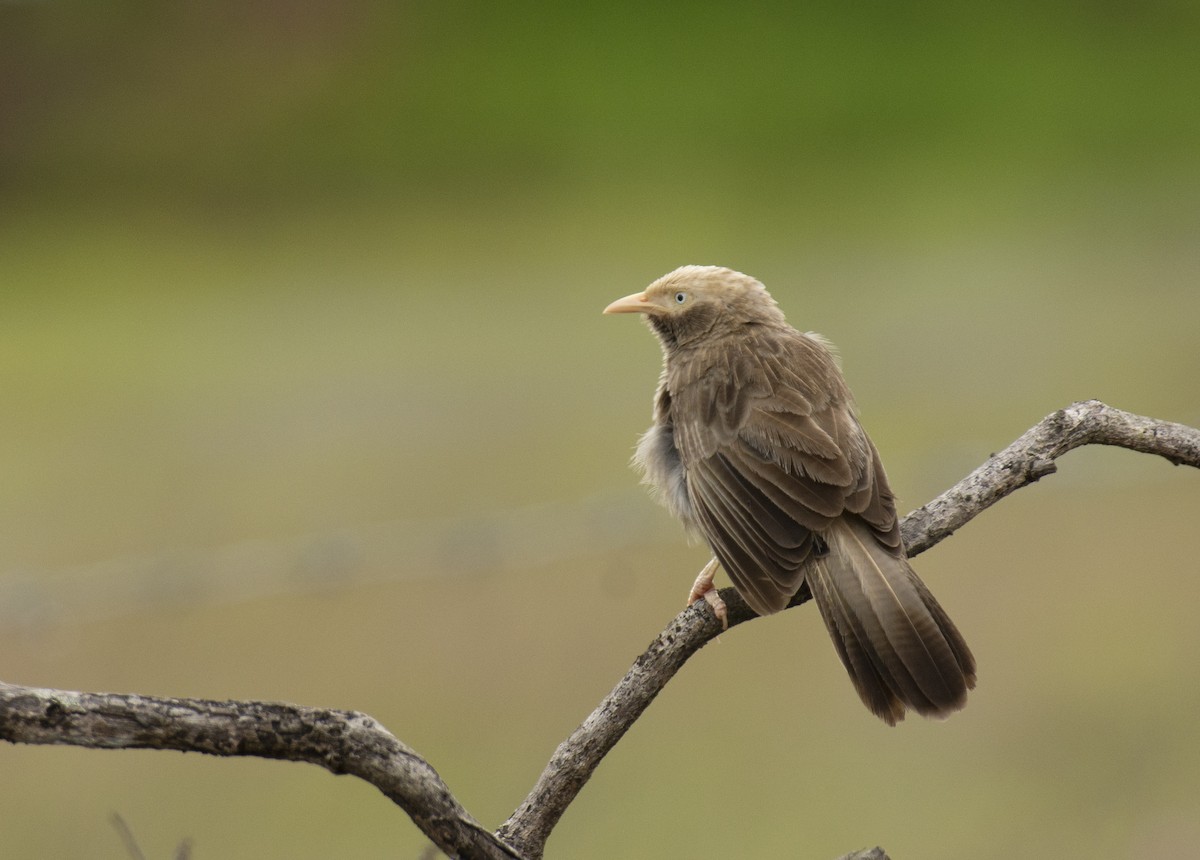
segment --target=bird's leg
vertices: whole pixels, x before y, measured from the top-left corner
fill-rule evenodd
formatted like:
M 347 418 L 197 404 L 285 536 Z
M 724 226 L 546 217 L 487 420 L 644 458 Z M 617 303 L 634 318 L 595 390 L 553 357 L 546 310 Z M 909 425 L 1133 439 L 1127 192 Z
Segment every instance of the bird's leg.
M 719 560 L 715 556 L 705 565 L 696 578 L 688 597 L 687 605 L 690 606 L 702 597 L 710 606 L 715 616 L 721 621 L 723 631 L 728 629 L 728 618 L 727 607 L 713 583 L 716 570 L 719 565 Z

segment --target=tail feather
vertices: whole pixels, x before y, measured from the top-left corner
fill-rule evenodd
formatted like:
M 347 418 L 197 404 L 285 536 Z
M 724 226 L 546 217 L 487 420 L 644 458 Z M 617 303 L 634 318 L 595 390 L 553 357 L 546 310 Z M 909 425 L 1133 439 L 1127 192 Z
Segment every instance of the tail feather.
M 904 717 L 905 708 L 881 675 L 880 661 L 875 657 L 869 638 L 832 585 L 830 578 L 819 569 L 826 563 L 822 560 L 812 565 L 808 578 L 810 588 L 840 659 L 848 672 L 860 697 L 869 710 L 890 725 L 894 725 Z
M 902 556 L 892 555 L 874 539 L 869 526 L 853 519 L 839 519 L 824 535 L 831 552 L 809 565 L 808 583 L 839 655 L 865 705 L 886 723 L 894 725 L 909 708 L 925 716 L 944 717 L 964 706 L 968 690 L 975 686 L 975 667 L 973 657 L 954 624 Z

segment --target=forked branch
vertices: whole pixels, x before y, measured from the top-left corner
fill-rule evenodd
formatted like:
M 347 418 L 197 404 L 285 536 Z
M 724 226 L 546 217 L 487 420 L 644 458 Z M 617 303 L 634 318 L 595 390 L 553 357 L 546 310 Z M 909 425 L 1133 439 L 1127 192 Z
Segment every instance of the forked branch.
M 549 834 L 599 764 L 685 662 L 721 630 L 703 602 L 678 614 L 585 721 L 558 748 L 527 798 L 494 835 L 472 818 L 429 764 L 366 714 L 251 701 L 224 702 L 61 691 L 0 684 L 0 739 L 15 743 L 73 745 L 96 748 L 150 748 L 189 751 L 226 756 L 254 756 L 314 763 L 336 774 L 352 774 L 372 784 L 403 809 L 426 835 L 448 855 L 465 858 L 541 858 Z M 1094 400 L 1077 403 L 1048 416 L 953 487 L 903 519 L 902 530 L 910 556 L 930 548 L 1008 494 L 1055 471 L 1057 457 L 1084 444 L 1111 445 L 1160 456 L 1175 464 L 1200 468 L 1200 430 L 1127 413 Z M 722 589 L 731 627 L 756 617 L 735 591 Z M 803 588 L 791 605 L 801 605 L 810 596 Z
M 902 531 L 910 557 L 927 550 L 1008 494 L 1055 471 L 1054 459 L 1084 444 L 1114 445 L 1161 456 L 1175 464 L 1200 468 L 1200 430 L 1132 414 L 1093 400 L 1075 403 L 1048 416 L 999 453 L 995 454 L 968 476 L 902 521 Z M 527 798 L 498 832 L 528 858 L 540 857 L 545 841 L 563 813 L 601 761 L 691 655 L 721 633 L 720 624 L 702 601 L 679 614 L 636 661 L 626 675 L 582 724 L 557 749 Z M 720 592 L 728 607 L 730 627 L 757 617 L 733 587 Z M 790 606 L 798 606 L 811 598 L 806 586 L 795 597 Z

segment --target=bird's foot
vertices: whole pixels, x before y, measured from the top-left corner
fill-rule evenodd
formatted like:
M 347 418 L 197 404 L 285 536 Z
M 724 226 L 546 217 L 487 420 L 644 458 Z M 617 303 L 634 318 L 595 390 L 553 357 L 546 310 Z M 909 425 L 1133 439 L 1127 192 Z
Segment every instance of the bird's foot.
M 705 566 L 698 575 L 693 585 L 688 597 L 687 605 L 690 606 L 702 597 L 707 602 L 722 625 L 723 630 L 728 630 L 728 615 L 727 606 L 720 596 L 713 582 L 716 570 L 719 564 L 718 560 L 714 557 Z

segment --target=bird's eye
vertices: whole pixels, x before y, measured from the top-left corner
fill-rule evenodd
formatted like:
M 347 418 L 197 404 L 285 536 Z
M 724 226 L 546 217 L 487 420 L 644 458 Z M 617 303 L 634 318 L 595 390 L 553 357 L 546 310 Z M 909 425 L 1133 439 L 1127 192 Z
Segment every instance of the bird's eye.
M 676 304 L 683 304 L 687 299 L 686 293 L 682 292 L 677 292 L 674 297 Z

